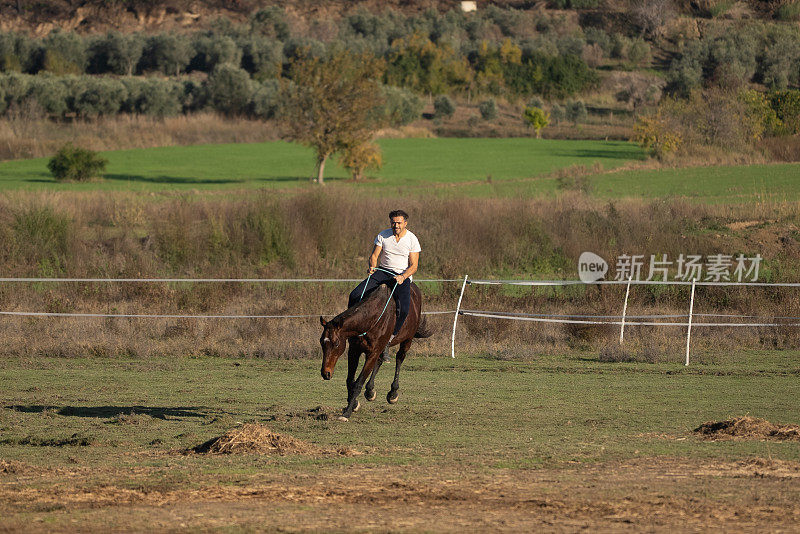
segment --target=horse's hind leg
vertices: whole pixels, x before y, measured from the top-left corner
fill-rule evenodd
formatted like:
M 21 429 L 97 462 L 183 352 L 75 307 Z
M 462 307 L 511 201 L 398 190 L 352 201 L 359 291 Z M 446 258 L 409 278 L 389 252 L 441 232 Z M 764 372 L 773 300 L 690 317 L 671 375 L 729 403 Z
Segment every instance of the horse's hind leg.
M 390 391 L 387 394 L 387 402 L 393 404 L 397 402 L 399 397 L 399 379 L 400 369 L 406 355 L 408 349 L 413 341 L 413 337 L 400 343 L 400 347 L 396 355 L 396 366 L 394 379 L 392 383 Z
M 367 401 L 374 401 L 376 397 L 376 393 L 374 389 L 374 381 L 377 374 L 382 364 L 382 359 L 379 357 L 367 383 L 365 387 L 365 391 L 364 396 Z
M 348 347 L 348 371 L 346 383 L 348 394 L 347 398 L 348 406 L 358 394 L 355 390 L 355 378 L 358 368 L 361 352 L 361 351 L 352 344 Z M 356 404 L 353 411 L 356 411 L 361 407 L 356 399 Z

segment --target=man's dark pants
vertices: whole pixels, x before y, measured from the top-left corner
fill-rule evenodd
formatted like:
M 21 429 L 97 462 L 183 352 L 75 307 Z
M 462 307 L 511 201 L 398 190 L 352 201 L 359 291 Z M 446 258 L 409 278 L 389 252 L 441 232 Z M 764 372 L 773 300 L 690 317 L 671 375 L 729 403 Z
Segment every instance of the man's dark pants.
M 365 299 L 371 291 L 380 285 L 386 283 L 390 289 L 394 287 L 393 297 L 399 309 L 393 333 L 396 336 L 405 321 L 410 309 L 411 292 L 410 290 L 411 282 L 407 279 L 401 284 L 397 285 L 394 276 L 402 273 L 390 274 L 381 270 L 376 270 L 369 278 L 363 281 L 349 294 L 348 307 L 358 303 L 363 291 Z M 366 292 L 364 290 L 366 284 Z

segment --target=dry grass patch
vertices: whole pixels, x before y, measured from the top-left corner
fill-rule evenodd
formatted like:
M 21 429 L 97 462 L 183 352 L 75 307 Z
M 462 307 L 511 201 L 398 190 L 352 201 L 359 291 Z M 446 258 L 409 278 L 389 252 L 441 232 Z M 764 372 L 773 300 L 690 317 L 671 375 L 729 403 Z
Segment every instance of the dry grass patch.
M 800 441 L 800 425 L 784 425 L 774 424 L 763 419 L 746 416 L 718 422 L 705 422 L 693 431 L 707 439 L 716 440 L 739 439 L 770 439 L 782 441 Z
M 240 453 L 290 455 L 331 455 L 352 456 L 360 453 L 344 446 L 332 451 L 289 436 L 274 432 L 265 425 L 258 423 L 248 423 L 230 430 L 223 435 L 212 439 L 190 450 L 194 452 L 216 454 L 235 454 Z

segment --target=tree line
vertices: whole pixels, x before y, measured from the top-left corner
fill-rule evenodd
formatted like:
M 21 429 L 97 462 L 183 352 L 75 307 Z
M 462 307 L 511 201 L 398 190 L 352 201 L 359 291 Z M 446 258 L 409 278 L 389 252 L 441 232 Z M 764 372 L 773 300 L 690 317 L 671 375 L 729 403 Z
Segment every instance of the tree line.
M 371 55 L 385 64 L 383 83 L 433 95 L 472 92 L 511 95 L 539 94 L 561 98 L 584 89 L 596 81 L 596 74 L 582 57 L 584 49 L 590 43 L 580 28 L 561 16 L 492 7 L 472 17 L 454 10 L 443 14 L 431 10 L 416 16 L 405 16 L 393 11 L 378 13 L 360 9 L 336 23 L 317 21 L 301 32 L 291 27 L 283 10 L 273 7 L 254 12 L 246 24 L 236 24 L 221 18 L 211 29 L 192 33 L 126 34 L 115 31 L 102 35 L 84 35 L 57 30 L 40 39 L 17 33 L 0 33 L 0 71 L 33 74 L 46 72 L 57 75 L 104 74 L 122 76 L 154 74 L 170 76 L 199 72 L 210 74 L 220 65 L 232 65 L 243 70 L 258 82 L 287 76 L 291 62 L 300 55 L 323 57 L 333 48 Z

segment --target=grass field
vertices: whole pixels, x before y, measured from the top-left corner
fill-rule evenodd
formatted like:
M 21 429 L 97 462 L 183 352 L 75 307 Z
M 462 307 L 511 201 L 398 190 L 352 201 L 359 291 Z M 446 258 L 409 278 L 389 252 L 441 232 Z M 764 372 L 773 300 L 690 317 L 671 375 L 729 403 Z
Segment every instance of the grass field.
M 345 399 L 343 360 L 330 383 L 320 379 L 315 327 L 278 323 L 204 327 L 193 324 L 67 323 L 28 318 L 5 322 L 5 352 L 0 355 L 0 531 L 301 531 L 639 531 L 800 530 L 800 441 L 760 437 L 709 440 L 692 431 L 704 422 L 750 416 L 785 425 L 800 423 L 800 351 L 743 349 L 736 340 L 694 336 L 691 367 L 684 367 L 672 341 L 661 336 L 658 356 L 625 363 L 604 361 L 569 331 L 474 321 L 461 324 L 478 343 L 464 343 L 456 360 L 440 354 L 450 343 L 440 335 L 413 347 L 402 374 L 399 405 L 385 403 L 392 369 L 384 369 L 377 381 L 378 401 L 367 403 L 346 423 L 336 421 Z M 650 247 L 649 252 L 702 252 L 720 245 L 781 259 L 781 276 L 793 279 L 795 214 L 781 202 L 800 200 L 796 164 L 605 172 L 589 177 L 593 199 L 574 195 L 514 204 L 504 199 L 555 196 L 559 191 L 555 170 L 575 165 L 612 170 L 643 157 L 638 148 L 629 143 L 516 139 L 408 139 L 381 141 L 386 164 L 375 179 L 353 185 L 333 163 L 328 168 L 329 194 L 307 193 L 314 162 L 310 150 L 285 143 L 177 147 L 110 152 L 107 180 L 85 184 L 58 184 L 49 176 L 44 159 L 0 163 L 0 190 L 4 200 L 6 267 L 36 265 L 44 272 L 64 248 L 65 271 L 226 275 L 278 265 L 270 255 L 263 266 L 250 254 L 264 241 L 267 252 L 278 246 L 270 233 L 239 236 L 250 212 L 272 221 L 275 214 L 232 198 L 265 186 L 281 199 L 289 191 L 285 218 L 303 246 L 290 272 L 348 272 L 365 260 L 351 242 L 371 239 L 372 215 L 401 197 L 428 233 L 429 250 L 441 238 L 439 256 L 428 256 L 442 273 L 485 264 L 488 277 L 508 278 L 564 268 L 560 257 L 601 246 Z M 73 289 L 54 295 L 0 287 L 5 305 L 62 311 L 94 311 L 124 304 L 134 311 L 231 309 L 301 311 L 334 300 L 328 293 L 210 291 L 107 293 Z M 254 421 L 303 446 L 287 453 L 201 454 L 189 449 Z M 795 303 L 791 297 L 746 297 L 732 292 L 733 303 L 757 315 L 789 314 Z M 795 347 L 792 331 L 754 331 L 751 347 Z M 75 225 L 77 241 L 58 240 L 61 220 Z M 680 201 L 659 209 L 651 198 L 722 204 L 707 209 Z M 479 306 L 493 301 L 473 288 L 464 305 Z M 605 198 L 645 198 L 607 211 Z M 653 304 L 638 290 L 631 303 L 633 311 Z M 165 202 L 142 201 L 150 196 L 122 192 L 165 192 Z M 726 227 L 728 214 L 748 224 L 738 229 Z M 448 236 L 466 232 L 458 251 Z M 750 221 L 778 219 L 775 228 Z M 35 208 L 41 203 L 55 206 L 52 213 Z M 618 295 L 604 295 L 618 309 Z M 567 308 L 553 300 L 554 314 Z
M 47 158 L 13 161 L 0 163 L 0 189 L 97 190 L 142 190 L 274 187 L 282 188 L 308 184 L 308 180 L 314 173 L 314 158 L 311 150 L 296 144 L 276 143 L 191 146 L 108 152 L 102 154 L 109 160 L 105 181 L 85 184 L 57 184 L 47 169 Z M 374 173 L 378 186 L 391 186 L 485 180 L 490 175 L 495 180 L 528 178 L 577 164 L 591 165 L 598 160 L 604 168 L 615 168 L 629 161 L 641 159 L 644 155 L 635 144 L 621 142 L 537 140 L 526 138 L 504 139 L 388 139 L 380 141 L 384 154 L 384 168 Z M 332 162 L 326 169 L 326 180 L 334 182 L 350 179 L 345 171 Z
M 505 139 L 448 139 L 387 139 L 381 141 L 385 164 L 382 170 L 370 173 L 366 181 L 357 185 L 357 191 L 366 195 L 382 194 L 386 187 L 402 187 L 406 194 L 418 192 L 424 195 L 486 197 L 537 197 L 553 195 L 558 191 L 558 183 L 552 172 L 575 165 L 590 167 L 599 163 L 603 170 L 611 170 L 644 157 L 640 149 L 633 144 L 621 142 L 538 140 L 525 138 Z M 106 180 L 82 184 L 61 184 L 54 181 L 46 167 L 47 158 L 0 162 L 0 190 L 35 190 L 80 191 L 94 190 L 163 191 L 307 187 L 314 170 L 312 150 L 282 141 L 269 143 L 170 147 L 109 152 L 103 154 L 109 161 Z M 800 172 L 798 164 L 699 167 L 653 170 L 628 170 L 594 175 L 589 178 L 592 195 L 601 198 L 685 198 L 695 202 L 727 203 L 786 202 L 800 199 L 796 178 Z M 347 174 L 334 160 L 326 168 L 326 180 L 335 187 L 354 187 Z
M 781 422 L 800 421 L 800 353 L 781 350 L 718 355 L 688 369 L 679 364 L 602 363 L 582 353 L 537 357 L 529 362 L 495 360 L 491 355 L 461 355 L 456 359 L 432 355 L 408 358 L 401 380 L 400 403 L 391 407 L 383 400 L 391 374 L 385 370 L 378 379 L 378 401 L 366 404 L 347 424 L 333 420 L 344 400 L 343 368 L 338 368 L 331 383 L 320 380 L 318 360 L 166 359 L 0 359 L 0 482 L 0 529 L 36 525 L 63 531 L 78 522 L 84 530 L 132 527 L 139 516 L 162 528 L 219 528 L 292 524 L 295 528 L 357 528 L 356 517 L 368 517 L 367 529 L 456 530 L 455 525 L 475 528 L 547 525 L 569 528 L 572 520 L 596 527 L 686 527 L 696 520 L 701 527 L 744 525 L 743 519 L 765 527 L 800 528 L 800 443 L 751 440 L 707 441 L 691 432 L 703 422 L 745 415 Z M 326 451 L 346 447 L 348 454 L 226 455 L 183 454 L 184 450 L 253 420 Z M 507 523 L 485 522 L 504 512 Z

